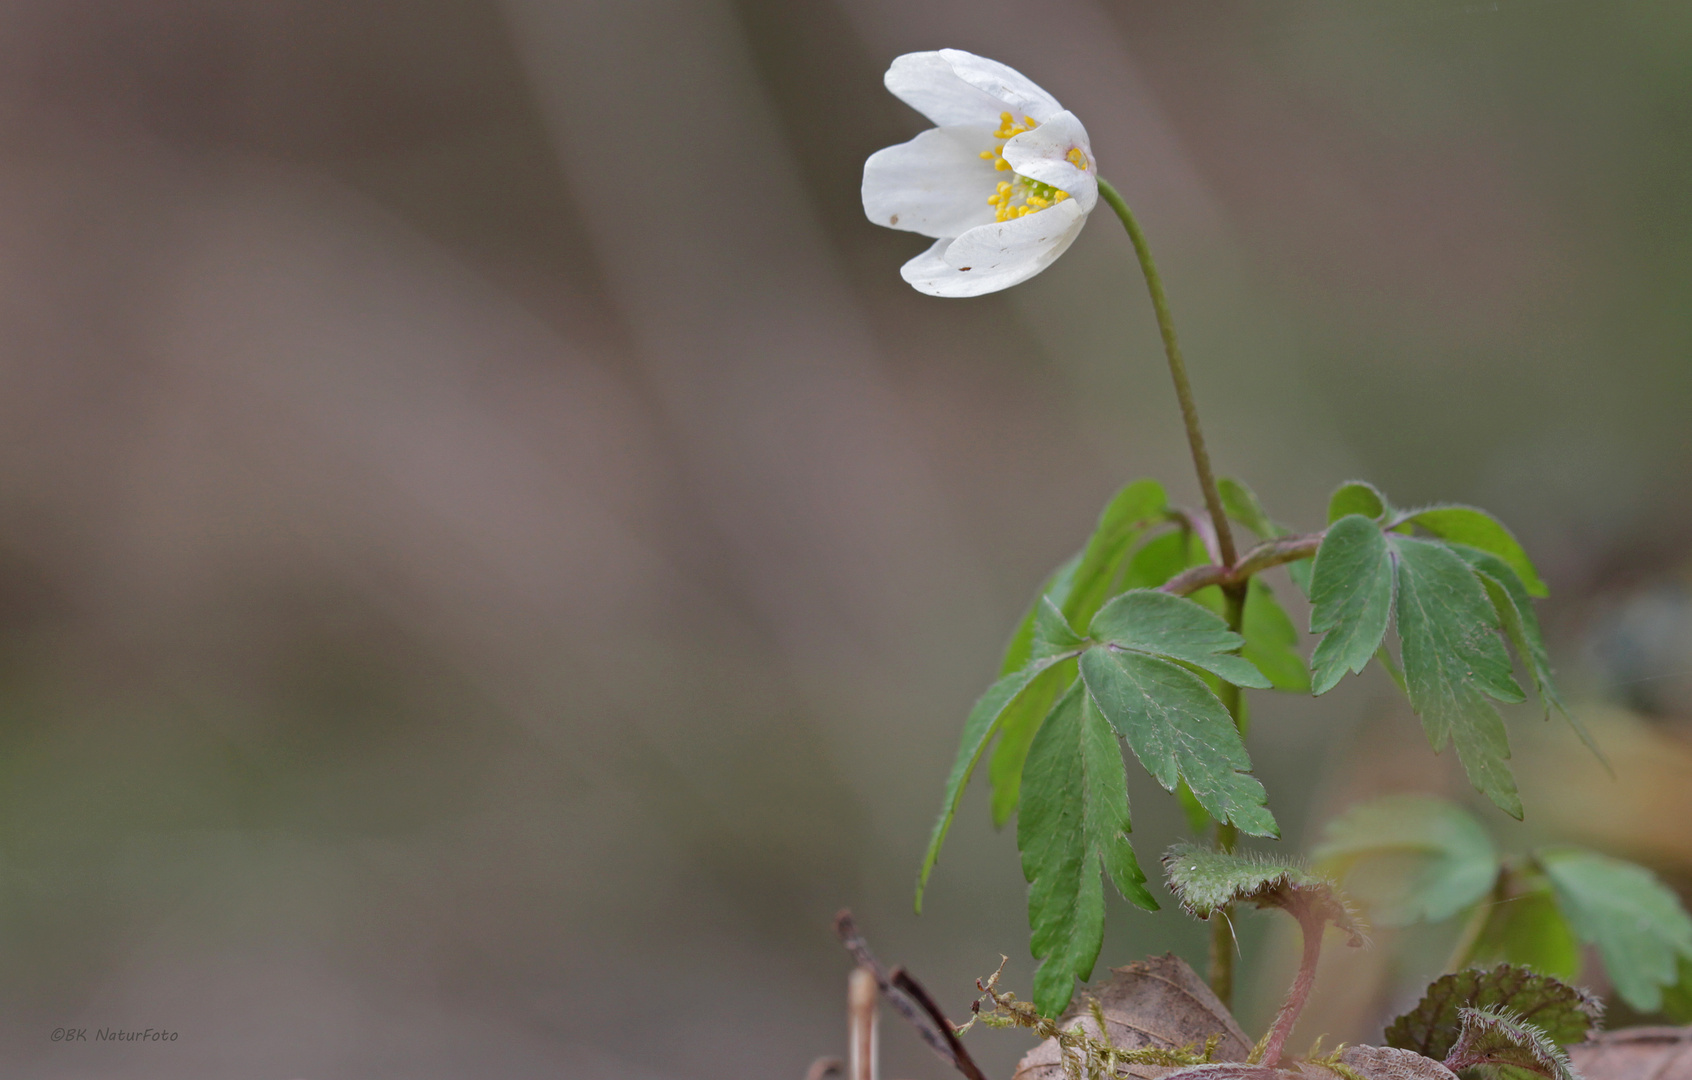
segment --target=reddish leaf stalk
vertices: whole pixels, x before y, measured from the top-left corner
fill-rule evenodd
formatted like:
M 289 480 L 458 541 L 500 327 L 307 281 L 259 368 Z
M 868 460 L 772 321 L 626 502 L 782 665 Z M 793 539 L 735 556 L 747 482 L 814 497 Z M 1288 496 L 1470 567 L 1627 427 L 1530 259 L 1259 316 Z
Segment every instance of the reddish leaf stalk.
M 1300 965 L 1283 1005 L 1277 1016 L 1266 1043 L 1261 1064 L 1267 1068 L 1274 1068 L 1279 1062 L 1285 1045 L 1307 1001 L 1314 983 L 1326 920 L 1322 912 L 1311 909 L 1311 905 L 1300 903 L 1296 907 L 1290 906 L 1286 909 L 1298 919 L 1303 939 L 1303 947 Z

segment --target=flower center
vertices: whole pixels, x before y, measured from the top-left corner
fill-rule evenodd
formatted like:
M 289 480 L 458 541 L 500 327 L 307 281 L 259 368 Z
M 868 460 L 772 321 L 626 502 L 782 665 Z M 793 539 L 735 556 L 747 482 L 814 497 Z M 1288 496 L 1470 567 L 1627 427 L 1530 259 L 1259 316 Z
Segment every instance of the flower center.
M 1068 194 L 1054 187 L 1016 174 L 1012 180 L 999 182 L 995 193 L 988 198 L 988 204 L 996 207 L 996 221 L 1002 222 L 1037 212 L 1069 198 Z M 994 134 L 996 139 L 1005 140 L 1039 126 L 1033 118 L 1024 115 L 1021 126 L 1016 123 L 1011 113 L 1001 112 L 1001 125 Z M 993 150 L 982 151 L 979 156 L 988 161 L 999 171 L 1013 171 L 1013 166 L 1002 157 L 1005 142 L 1001 141 Z M 1070 150 L 1067 158 L 1079 168 L 1086 169 L 1086 157 L 1078 147 Z

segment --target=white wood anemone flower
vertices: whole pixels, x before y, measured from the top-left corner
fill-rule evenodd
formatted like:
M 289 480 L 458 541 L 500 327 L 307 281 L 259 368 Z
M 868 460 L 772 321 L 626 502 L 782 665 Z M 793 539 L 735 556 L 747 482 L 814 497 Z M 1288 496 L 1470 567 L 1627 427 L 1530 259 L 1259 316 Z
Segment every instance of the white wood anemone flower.
M 937 238 L 931 248 L 902 266 L 902 277 L 920 292 L 943 297 L 970 297 L 1001 290 L 1031 278 L 1055 261 L 1075 239 L 1098 200 L 1098 176 L 1087 133 L 1078 119 L 1038 85 L 1008 66 L 958 49 L 904 54 L 893 61 L 884 78 L 888 90 L 938 125 L 907 142 L 878 151 L 866 161 L 862 190 L 865 213 L 873 223 Z

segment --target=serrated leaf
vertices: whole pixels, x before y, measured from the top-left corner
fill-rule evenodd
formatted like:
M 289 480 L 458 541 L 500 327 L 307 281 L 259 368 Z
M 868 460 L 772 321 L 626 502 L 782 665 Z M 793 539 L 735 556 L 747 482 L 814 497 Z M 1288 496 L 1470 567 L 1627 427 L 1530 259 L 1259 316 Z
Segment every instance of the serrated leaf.
M 1487 512 L 1478 508 L 1454 504 L 1431 507 L 1413 512 L 1406 518 L 1435 536 L 1453 543 L 1466 545 L 1498 556 L 1515 571 L 1529 594 L 1536 597 L 1547 597 L 1548 590 L 1521 545 L 1507 527 Z
M 1127 742 L 1143 766 L 1167 790 L 1173 790 L 1179 778 L 1186 780 L 1196 800 L 1214 820 L 1230 822 L 1251 835 L 1279 836 L 1278 825 L 1265 805 L 1266 795 L 1260 782 L 1249 774 L 1250 761 L 1231 716 L 1196 674 L 1164 659 L 1138 652 L 1096 646 L 1083 654 L 1080 666 L 1091 699 Z
M 1037 681 L 1050 676 L 1050 669 L 1060 661 L 1061 656 L 1048 656 L 999 679 L 979 698 L 966 720 L 957 755 L 947 782 L 941 811 L 931 834 L 931 839 L 921 868 L 914 907 L 920 913 L 923 892 L 953 819 L 964 789 L 985 748 L 999 729 L 1006 710 Z
M 1181 781 L 1177 786 L 1175 793 L 1177 801 L 1181 807 L 1191 832 L 1201 834 L 1207 832 L 1214 820 L 1198 801 L 1185 781 Z
M 1246 639 L 1240 655 L 1263 673 L 1276 690 L 1304 693 L 1311 689 L 1310 671 L 1296 648 L 1300 638 L 1295 625 L 1276 599 L 1270 586 L 1258 576 L 1250 578 L 1242 618 L 1241 634 Z
M 1222 477 L 1217 480 L 1218 491 L 1224 511 L 1228 516 L 1246 527 L 1261 539 L 1270 539 L 1284 534 L 1285 530 L 1274 523 L 1264 510 L 1258 498 L 1245 484 L 1231 477 Z
M 1563 848 L 1537 850 L 1533 857 L 1552 884 L 1559 906 L 1581 940 L 1597 946 L 1616 991 L 1636 1010 L 1650 1014 L 1661 1006 L 1663 987 L 1678 982 L 1680 958 L 1692 957 L 1692 921 L 1674 893 L 1643 867 L 1585 850 Z
M 1472 567 L 1481 578 L 1504 628 L 1532 676 L 1547 719 L 1553 707 L 1565 718 L 1585 745 L 1608 767 L 1607 760 L 1586 728 L 1565 706 L 1553 683 L 1550 661 L 1528 591 L 1511 566 L 1496 555 L 1476 548 L 1456 543 L 1448 545 Z
M 1228 629 L 1225 620 L 1189 599 L 1153 590 L 1142 589 L 1127 592 L 1113 599 L 1096 614 L 1089 628 L 1090 637 L 1114 647 L 1165 656 L 1201 668 L 1239 686 L 1266 689 L 1272 685 L 1253 665 L 1234 654 L 1244 645 L 1244 637 Z
M 1397 563 L 1396 621 L 1408 697 L 1437 753 L 1451 740 L 1473 786 L 1506 812 L 1520 820 L 1523 811 L 1517 789 L 1506 762 L 1510 755 L 1503 719 L 1487 698 L 1520 703 L 1526 696 L 1512 676 L 1510 660 L 1498 635 L 1497 615 L 1481 583 L 1463 559 L 1443 544 L 1395 534 L 1388 542 Z
M 1018 821 L 1018 842 L 1025 879 L 1030 883 L 1029 910 L 1032 954 L 1043 961 L 1035 977 L 1034 1000 L 1042 1015 L 1057 1016 L 1069 1004 L 1074 978 L 1089 979 L 1102 942 L 1104 907 L 1101 868 L 1125 898 L 1150 911 L 1160 906 L 1144 887 L 1145 878 L 1126 835 L 1131 827 L 1123 759 L 1114 733 L 1077 683 L 1061 698 L 1036 735 L 1023 772 L 1023 805 Z
M 1341 876 L 1361 860 L 1406 853 L 1418 856 L 1419 867 L 1400 895 L 1369 906 L 1371 920 L 1382 926 L 1402 926 L 1419 921 L 1440 922 L 1489 894 L 1497 879 L 1500 861 L 1490 837 L 1471 815 L 1449 802 L 1421 795 L 1397 795 L 1356 806 L 1326 825 L 1324 841 L 1312 855 L 1319 870 Z
M 1489 969 L 1473 968 L 1441 976 L 1429 985 L 1420 1002 L 1409 1012 L 1398 1017 L 1386 1028 L 1385 1039 L 1388 1046 L 1411 1050 L 1437 1060 L 1445 1058 L 1462 1034 L 1461 1010 L 1468 1008 L 1505 1008 L 1537 1025 L 1555 1042 L 1566 1044 L 1583 1042 L 1602 1015 L 1602 1003 L 1585 991 L 1552 977 L 1517 966 L 1501 964 Z
M 1019 670 L 1026 665 L 1031 657 L 1035 617 L 1042 599 L 1049 599 L 1061 610 L 1070 592 L 1075 572 L 1082 558 L 1082 553 L 1077 553 L 1055 570 L 1043 584 L 1013 633 L 1002 658 L 1000 676 L 1007 675 Z
M 1386 498 L 1373 485 L 1362 481 L 1350 481 L 1337 488 L 1330 497 L 1327 520 L 1331 524 L 1349 515 L 1356 514 L 1371 519 L 1380 519 L 1390 508 Z
M 1444 1062 L 1453 1071 L 1484 1066 L 1494 1067 L 1508 1074 L 1511 1070 L 1524 1070 L 1555 1080 L 1582 1080 L 1574 1071 L 1565 1052 L 1539 1025 L 1527 1021 L 1506 1009 L 1485 1007 L 1460 1009 L 1461 1033 Z
M 989 763 L 989 780 L 991 788 L 991 812 L 995 828 L 1002 828 L 1016 810 L 1020 797 L 1022 771 L 1029 748 L 1043 721 L 1062 690 L 1078 678 L 1078 669 L 1074 660 L 1064 660 L 1054 667 L 1049 675 L 1036 683 L 1007 706 L 999 721 L 1000 734 Z
M 1251 903 L 1258 907 L 1303 908 L 1353 935 L 1360 942 L 1360 928 L 1338 886 L 1292 862 L 1274 860 L 1258 854 L 1228 852 L 1187 842 L 1174 845 L 1162 859 L 1170 889 L 1187 912 L 1203 920 L 1232 904 Z
M 1311 632 L 1324 634 L 1311 659 L 1312 691 L 1319 695 L 1333 688 L 1348 670 L 1359 674 L 1378 648 L 1385 633 L 1393 604 L 1394 576 L 1386 539 L 1377 524 L 1367 517 L 1351 513 L 1329 526 L 1314 562 L 1311 587 Z
M 1472 963 L 1483 966 L 1500 962 L 1521 966 L 1566 981 L 1574 978 L 1581 969 L 1580 945 L 1572 928 L 1558 907 L 1548 882 L 1541 880 L 1538 885 L 1510 896 L 1503 902 L 1494 904 L 1470 954 Z
M 1060 606 L 1072 625 L 1086 625 L 1111 594 L 1133 543 L 1149 528 L 1163 521 L 1168 511 L 1167 494 L 1160 483 L 1150 480 L 1139 480 L 1127 485 L 1107 504 L 1074 572 L 1070 590 Z

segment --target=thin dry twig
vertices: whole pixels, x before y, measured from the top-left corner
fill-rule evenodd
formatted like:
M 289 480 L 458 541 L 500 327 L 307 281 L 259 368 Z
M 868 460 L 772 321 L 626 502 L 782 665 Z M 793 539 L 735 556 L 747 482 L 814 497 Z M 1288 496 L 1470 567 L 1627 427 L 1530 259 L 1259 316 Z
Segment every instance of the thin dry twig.
M 878 1012 L 878 981 L 874 972 L 867 967 L 859 965 L 850 974 L 848 989 L 848 1016 L 850 1075 L 851 1080 L 878 1080 L 877 1016 Z
M 844 946 L 858 964 L 873 974 L 882 995 L 916 1030 L 925 1043 L 938 1055 L 970 1080 L 987 1080 L 957 1036 L 957 1027 L 948 1020 L 917 981 L 900 967 L 889 972 L 874 955 L 859 931 L 849 910 L 843 910 L 835 918 L 835 931 Z

